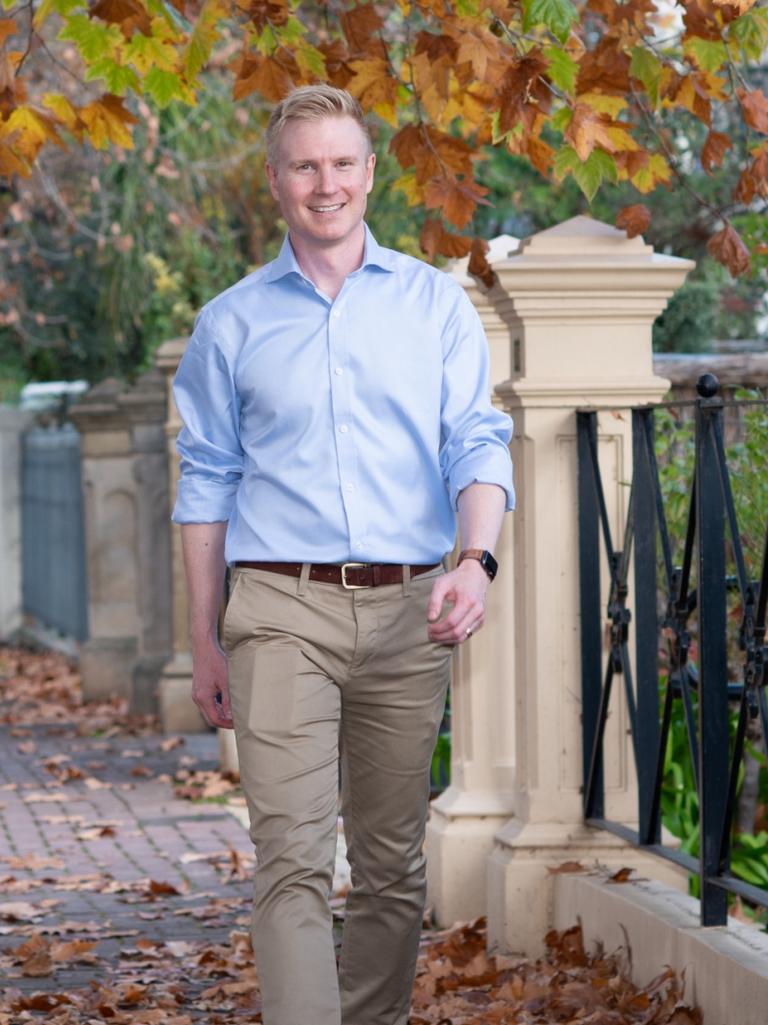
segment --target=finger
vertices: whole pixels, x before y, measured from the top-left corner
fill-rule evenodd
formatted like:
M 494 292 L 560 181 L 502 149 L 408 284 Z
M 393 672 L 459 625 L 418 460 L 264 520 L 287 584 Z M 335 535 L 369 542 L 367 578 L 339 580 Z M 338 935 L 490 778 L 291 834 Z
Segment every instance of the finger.
M 475 600 L 465 597 L 460 597 L 451 611 L 445 616 L 433 625 L 436 632 L 447 635 L 455 633 L 464 629 L 480 617 L 481 610 Z
M 432 626 L 430 630 L 431 639 L 444 643 L 463 643 L 483 626 L 484 618 L 482 609 L 478 610 L 477 606 L 471 606 L 463 617 L 458 621 L 447 625 L 447 618 Z
M 427 616 L 428 622 L 433 622 L 437 620 L 442 609 L 449 587 L 445 577 L 438 577 L 432 589 L 427 610 Z

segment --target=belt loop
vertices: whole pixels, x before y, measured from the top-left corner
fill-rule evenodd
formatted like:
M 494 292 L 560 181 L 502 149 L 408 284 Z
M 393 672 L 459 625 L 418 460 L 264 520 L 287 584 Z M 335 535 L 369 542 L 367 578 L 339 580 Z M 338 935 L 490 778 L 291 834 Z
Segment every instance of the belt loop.
M 402 586 L 402 590 L 403 596 L 407 596 L 411 594 L 411 589 L 410 585 L 411 581 L 411 569 L 410 565 L 405 564 L 403 565 Z
M 308 588 L 309 576 L 312 564 L 307 562 L 303 562 L 297 588 L 297 595 L 301 596 L 305 594 Z

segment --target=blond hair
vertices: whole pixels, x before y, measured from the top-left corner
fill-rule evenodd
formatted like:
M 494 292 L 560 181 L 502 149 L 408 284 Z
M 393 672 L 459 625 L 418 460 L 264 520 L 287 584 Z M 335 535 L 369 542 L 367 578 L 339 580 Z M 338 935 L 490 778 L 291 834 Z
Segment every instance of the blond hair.
M 277 159 L 279 139 L 283 130 L 289 123 L 303 121 L 318 121 L 332 117 L 351 117 L 360 128 L 365 139 L 368 155 L 373 151 L 369 129 L 361 107 L 357 100 L 347 91 L 324 83 L 297 87 L 277 105 L 271 115 L 265 134 L 267 163 L 274 168 Z

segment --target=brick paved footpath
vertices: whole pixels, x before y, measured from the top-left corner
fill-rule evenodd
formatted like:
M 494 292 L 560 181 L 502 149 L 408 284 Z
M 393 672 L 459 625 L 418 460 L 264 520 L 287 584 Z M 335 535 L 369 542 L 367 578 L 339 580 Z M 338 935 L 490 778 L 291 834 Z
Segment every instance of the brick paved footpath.
M 0 952 L 17 947 L 33 927 L 57 940 L 98 939 L 98 965 L 66 964 L 47 977 L 29 978 L 14 970 L 0 983 L 25 992 L 78 989 L 98 977 L 138 938 L 223 943 L 232 928 L 247 929 L 251 894 L 252 846 L 242 823 L 220 803 L 193 802 L 174 797 L 171 778 L 181 766 L 189 770 L 215 770 L 219 758 L 216 734 L 187 735 L 177 748 L 162 750 L 163 737 L 121 735 L 103 739 L 78 736 L 73 728 L 42 726 L 22 730 L 0 727 Z M 74 766 L 84 777 L 59 784 L 45 767 L 46 760 L 64 755 L 59 767 Z M 26 921 L 5 910 L 9 902 L 23 902 L 45 912 Z M 147 880 L 175 887 L 179 894 L 155 896 L 147 891 Z M 17 860 L 31 857 L 55 860 L 40 867 L 24 867 Z M 243 856 L 241 878 L 231 872 L 232 850 Z M 152 774 L 138 777 L 130 772 L 139 764 Z M 217 900 L 222 901 L 220 913 L 214 913 Z M 96 836 L 105 826 L 109 835 Z M 74 932 L 79 920 L 84 931 Z M 135 884 L 129 891 L 119 884 Z

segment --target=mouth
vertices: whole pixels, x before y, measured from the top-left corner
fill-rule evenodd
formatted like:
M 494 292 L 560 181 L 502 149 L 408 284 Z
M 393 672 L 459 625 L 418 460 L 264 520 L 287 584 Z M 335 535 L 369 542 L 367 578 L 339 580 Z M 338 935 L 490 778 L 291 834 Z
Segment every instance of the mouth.
M 342 209 L 346 204 L 342 202 L 337 204 L 329 205 L 323 205 L 309 206 L 309 209 L 313 212 L 323 214 L 336 212 Z

